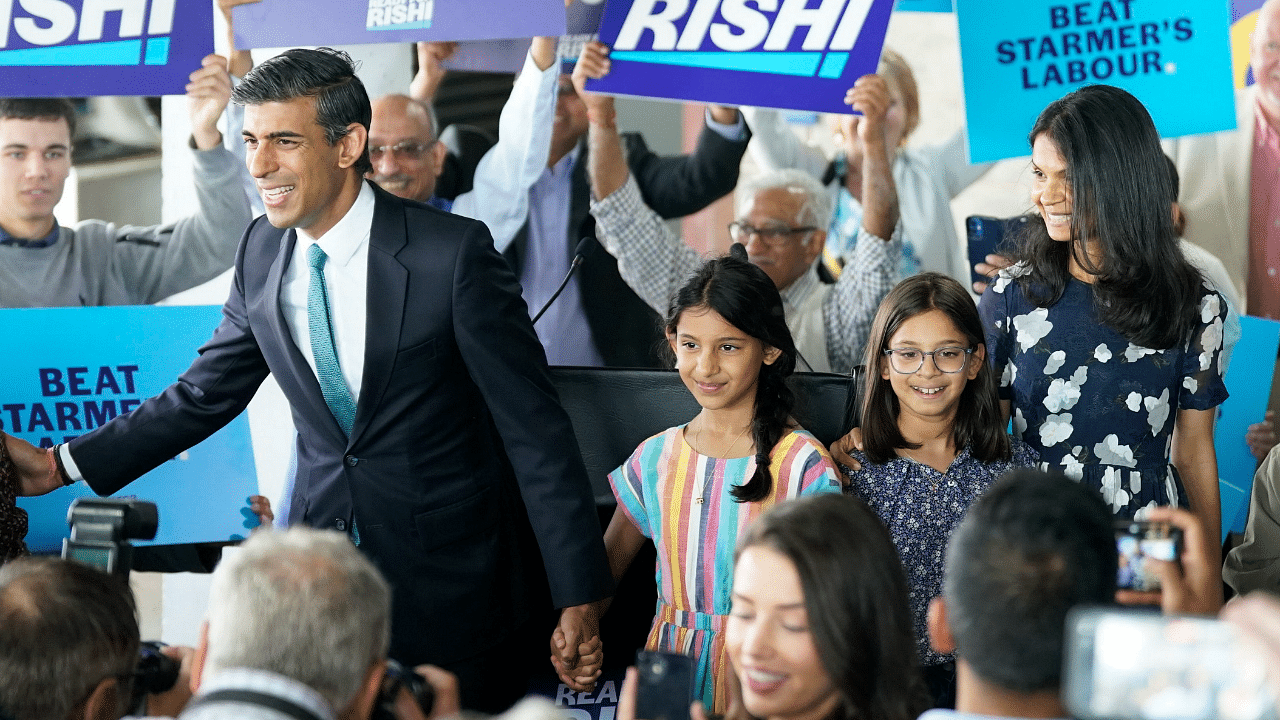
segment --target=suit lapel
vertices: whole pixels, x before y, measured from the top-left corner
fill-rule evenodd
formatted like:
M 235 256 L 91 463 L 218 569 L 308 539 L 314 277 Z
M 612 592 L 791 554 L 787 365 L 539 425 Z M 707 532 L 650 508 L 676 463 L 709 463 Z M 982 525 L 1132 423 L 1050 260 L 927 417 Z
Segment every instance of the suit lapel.
M 402 201 L 375 186 L 375 211 L 371 229 L 368 262 L 366 337 L 363 376 L 351 438 L 353 444 L 357 441 L 372 419 L 386 390 L 395 361 L 401 335 L 409 271 L 396 257 L 407 243 L 406 224 Z

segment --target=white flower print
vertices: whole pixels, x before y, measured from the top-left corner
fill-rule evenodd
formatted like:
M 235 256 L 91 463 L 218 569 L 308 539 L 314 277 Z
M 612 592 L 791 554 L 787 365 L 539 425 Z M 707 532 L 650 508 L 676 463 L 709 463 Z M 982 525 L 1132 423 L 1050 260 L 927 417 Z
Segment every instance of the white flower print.
M 1126 399 L 1126 405 L 1128 409 L 1134 412 L 1138 412 L 1142 406 L 1142 395 L 1137 392 L 1130 392 Z
M 1083 476 L 1083 463 L 1077 460 L 1076 456 L 1082 448 L 1076 445 L 1072 453 L 1064 455 L 1060 462 L 1064 467 L 1064 474 L 1071 479 L 1078 481 L 1082 480 Z
M 1135 496 L 1141 492 L 1142 482 L 1141 472 L 1135 470 L 1129 472 L 1130 479 L 1129 486 L 1129 491 Z
M 1095 349 L 1093 355 L 1099 362 L 1106 363 L 1112 358 L 1112 353 L 1105 343 L 1100 343 Z
M 1105 502 L 1110 505 L 1114 513 L 1128 504 L 1129 494 L 1120 487 L 1121 479 L 1121 473 L 1117 468 L 1109 467 L 1104 470 L 1101 485 L 1101 493 Z
M 1012 323 L 1019 342 L 1020 348 L 1024 353 L 1035 345 L 1052 330 L 1053 325 L 1048 319 L 1048 308 L 1038 308 L 1030 312 L 1013 318 Z
M 1136 467 L 1136 462 L 1131 448 L 1120 443 L 1117 435 L 1113 433 L 1108 435 L 1100 442 L 1094 445 L 1094 453 L 1100 463 L 1107 465 L 1117 465 L 1129 467 Z
M 1204 329 L 1201 338 L 1202 351 L 1199 356 L 1200 370 L 1208 370 L 1212 363 L 1213 355 L 1221 348 L 1223 336 L 1223 326 L 1220 319 L 1216 319 Z
M 1010 363 L 1005 366 L 1000 383 L 1000 387 L 1008 387 L 1013 385 L 1016 380 L 1017 370 L 1017 365 Z
M 1073 432 L 1072 417 L 1070 413 L 1049 415 L 1039 429 L 1042 446 L 1049 447 L 1067 440 Z
M 1169 389 L 1167 386 L 1158 398 L 1154 397 L 1145 397 L 1143 403 L 1149 414 L 1148 422 L 1152 430 L 1153 437 L 1157 435 L 1164 426 L 1170 412 L 1169 401 Z
M 1070 381 L 1078 390 L 1087 380 L 1088 368 L 1082 365 L 1075 370 L 1070 377 Z
M 1044 370 L 1046 376 L 1052 375 L 1057 372 L 1065 361 L 1066 357 L 1065 351 L 1059 350 L 1052 353 L 1047 360 Z
M 1220 296 L 1215 292 L 1204 295 L 1201 302 L 1201 323 L 1208 323 L 1217 317 L 1221 311 Z
M 1183 378 L 1183 386 L 1192 394 L 1196 393 L 1198 389 L 1198 380 L 1194 377 L 1188 376 Z
M 1022 437 L 1025 433 L 1027 429 L 1027 422 L 1020 408 L 1016 408 L 1014 413 L 1012 425 L 1015 435 Z
M 1147 355 L 1155 354 L 1157 350 L 1135 345 L 1130 342 L 1125 351 L 1125 359 L 1129 362 L 1134 362 Z
M 1042 403 L 1052 413 L 1057 413 L 1064 409 L 1071 409 L 1078 401 L 1081 395 L 1079 387 L 1073 383 L 1063 379 L 1053 379 Z
M 991 287 L 992 290 L 997 293 L 1003 293 L 1005 289 L 1012 281 L 1012 277 L 1004 273 L 1000 273 Z

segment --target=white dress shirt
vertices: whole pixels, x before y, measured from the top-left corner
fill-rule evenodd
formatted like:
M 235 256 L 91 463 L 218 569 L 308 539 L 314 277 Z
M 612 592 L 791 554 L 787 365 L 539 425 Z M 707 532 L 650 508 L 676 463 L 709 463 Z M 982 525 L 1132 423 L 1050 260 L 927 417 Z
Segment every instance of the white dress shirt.
M 323 268 L 327 291 L 335 349 L 343 377 L 354 402 L 358 403 L 362 377 L 366 335 L 368 256 L 370 235 L 375 203 L 373 190 L 362 181 L 360 193 L 351 208 L 333 227 L 318 238 L 311 237 L 303 229 L 296 229 L 297 240 L 283 279 L 280 298 L 281 309 L 294 341 L 314 373 L 316 369 L 308 319 L 308 297 L 311 270 L 306 257 L 311 244 L 318 244 L 328 257 Z

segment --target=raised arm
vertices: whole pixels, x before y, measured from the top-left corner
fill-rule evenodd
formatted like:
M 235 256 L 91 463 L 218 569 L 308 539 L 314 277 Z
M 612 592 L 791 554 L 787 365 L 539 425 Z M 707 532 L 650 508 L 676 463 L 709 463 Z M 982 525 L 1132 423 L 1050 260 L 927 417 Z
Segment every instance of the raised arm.
M 524 66 L 501 113 L 498 142 L 483 156 L 475 170 L 472 189 L 456 197 L 452 209 L 453 213 L 483 221 L 490 228 L 496 248 L 501 252 L 506 249 L 528 217 L 528 190 L 538 180 L 547 165 L 557 100 L 556 37 L 535 37 Z
M 698 255 L 671 232 L 659 216 L 643 202 L 639 189 L 627 166 L 616 125 L 613 98 L 585 91 L 586 78 L 600 76 L 608 71 L 607 47 L 595 42 L 586 45 L 574 72 L 574 83 L 588 110 L 589 122 L 589 171 L 594 200 L 591 210 L 596 220 L 597 239 L 618 261 L 618 269 L 624 280 L 647 304 L 660 314 L 665 313 L 670 296 L 699 264 Z
M 753 160 L 765 170 L 794 168 L 807 172 L 817 178 L 822 178 L 829 163 L 828 159 L 820 149 L 802 143 L 799 138 L 785 123 L 780 111 L 764 108 L 742 107 L 741 111 L 752 131 L 754 140 L 749 147 Z

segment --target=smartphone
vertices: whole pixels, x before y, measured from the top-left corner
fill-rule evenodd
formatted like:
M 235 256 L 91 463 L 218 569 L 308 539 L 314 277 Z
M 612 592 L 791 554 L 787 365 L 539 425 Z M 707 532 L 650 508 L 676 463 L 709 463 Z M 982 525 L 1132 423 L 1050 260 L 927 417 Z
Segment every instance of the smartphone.
M 1269 693 L 1263 649 L 1254 639 L 1244 637 L 1234 626 L 1214 619 L 1185 616 L 1164 616 L 1151 611 L 1080 607 L 1068 614 L 1062 696 L 1070 716 L 1084 720 L 1260 720 L 1276 717 L 1275 698 Z
M 685 655 L 641 650 L 637 652 L 636 661 L 639 677 L 636 711 L 636 719 L 641 720 L 689 720 L 689 710 L 693 697 L 692 683 L 694 674 L 692 659 Z
M 1144 521 L 1117 521 L 1115 528 L 1115 533 L 1118 557 L 1117 576 L 1117 588 L 1141 591 L 1157 591 L 1161 589 L 1160 578 L 1154 567 L 1147 560 L 1152 559 L 1177 562 L 1181 555 L 1182 547 L 1182 530 L 1166 523 L 1155 523 Z
M 984 262 L 987 255 L 1004 251 L 1008 246 L 1004 239 L 1014 237 L 1026 223 L 1028 218 L 1024 215 L 1011 218 L 998 218 L 986 216 L 969 216 L 966 220 L 966 228 L 968 243 L 969 264 L 973 282 L 989 282 L 992 278 L 975 272 L 972 267 Z

